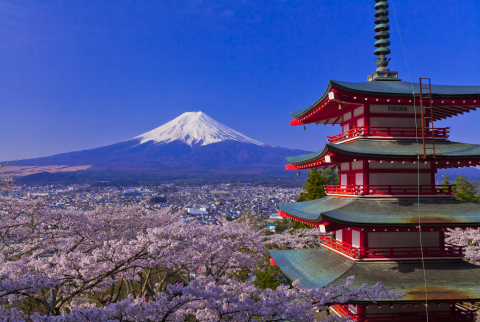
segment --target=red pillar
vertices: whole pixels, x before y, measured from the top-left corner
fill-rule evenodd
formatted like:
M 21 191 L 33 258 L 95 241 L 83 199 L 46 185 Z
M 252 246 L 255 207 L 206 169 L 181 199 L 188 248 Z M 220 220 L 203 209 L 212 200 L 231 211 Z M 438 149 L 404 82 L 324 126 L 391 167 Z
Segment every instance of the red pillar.
M 444 247 L 445 245 L 445 232 L 443 231 L 439 231 L 439 244 L 440 248 Z
M 368 187 L 369 183 L 369 164 L 368 160 L 363 160 L 363 185 L 364 187 Z M 364 192 L 364 194 L 368 194 L 368 189 L 365 189 Z
M 455 305 L 454 303 L 449 303 L 450 307 L 450 311 L 452 315 L 454 315 L 456 310 Z
M 365 104 L 364 107 L 364 126 L 368 127 L 369 125 L 370 127 L 370 104 Z
M 348 244 L 351 245 L 352 245 L 352 231 L 346 228 L 344 228 L 342 233 L 343 237 L 343 242 Z
M 430 162 L 431 174 L 431 181 L 432 191 L 435 191 L 435 184 L 436 186 L 435 177 L 436 170 L 433 163 L 433 162 Z
M 363 185 L 367 187 L 368 187 L 369 183 L 369 165 L 368 160 L 363 160 Z M 370 124 L 370 104 L 364 104 L 364 126 L 369 128 Z M 364 191 L 364 193 L 369 193 L 366 191 Z
M 363 320 L 365 317 L 365 305 L 363 304 L 357 304 L 357 314 L 360 320 Z
M 360 248 L 364 248 L 364 249 L 368 248 L 368 232 L 364 231 L 361 231 L 360 234 Z

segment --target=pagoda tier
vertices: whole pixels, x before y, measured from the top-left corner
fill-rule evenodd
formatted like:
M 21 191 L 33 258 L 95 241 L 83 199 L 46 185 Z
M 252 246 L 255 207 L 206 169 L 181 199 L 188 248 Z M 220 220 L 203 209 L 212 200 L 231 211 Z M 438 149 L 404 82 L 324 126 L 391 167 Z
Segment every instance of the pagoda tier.
M 330 167 L 338 165 L 344 162 L 350 162 L 359 160 L 393 162 L 417 162 L 423 151 L 422 143 L 415 140 L 390 140 L 368 139 L 359 138 L 342 144 L 326 144 L 325 148 L 320 152 L 285 158 L 290 165 L 285 166 L 287 170 L 291 170 L 304 169 L 318 167 Z M 424 164 L 431 164 L 437 169 L 443 169 L 456 167 L 475 166 L 480 164 L 480 145 L 453 142 L 445 140 L 435 142 L 436 155 L 435 159 L 419 160 Z M 426 148 L 432 148 L 432 141 L 427 141 Z
M 405 198 L 397 199 L 359 199 L 326 197 L 319 199 L 297 203 L 279 204 L 281 217 L 286 217 L 307 224 L 320 227 L 324 233 L 335 233 L 320 236 L 322 246 L 353 261 L 414 261 L 423 259 L 427 261 L 453 259 L 461 260 L 463 256 L 463 248 L 445 243 L 445 233 L 448 228 L 475 228 L 480 227 L 480 205 L 449 199 L 409 199 Z
M 420 113 L 420 97 L 413 98 L 411 82 L 391 81 L 377 81 L 362 83 L 352 83 L 336 81 L 330 81 L 326 90 L 322 97 L 309 107 L 290 113 L 293 118 L 290 125 L 315 124 L 341 124 L 344 120 L 342 119 L 345 112 L 372 105 L 389 106 L 390 110 L 383 111 L 375 108 L 368 112 L 368 117 L 377 118 L 384 117 L 386 112 L 391 116 L 404 117 L 407 111 L 397 107 L 411 106 L 409 109 L 413 112 L 415 103 L 417 112 Z M 480 86 L 456 86 L 432 85 L 432 94 L 434 110 L 434 121 L 444 119 L 473 111 L 480 106 Z M 413 90 L 417 95 L 420 93 L 419 84 L 413 83 Z
M 344 285 L 349 276 L 355 276 L 354 287 L 359 287 L 363 284 L 374 285 L 379 281 L 392 291 L 404 294 L 405 298 L 393 301 L 399 303 L 425 303 L 425 296 L 423 268 L 421 262 L 359 262 L 351 261 L 322 247 L 310 249 L 282 251 L 271 250 L 270 254 L 276 263 L 291 279 L 296 280 L 300 279 L 300 286 L 312 289 L 324 287 L 329 284 Z M 476 302 L 480 301 L 480 288 L 478 287 L 480 279 L 480 267 L 458 260 L 460 261 L 429 262 L 425 263 L 426 274 L 432 282 L 437 280 L 436 286 L 428 289 L 428 302 L 444 302 L 453 301 Z M 378 303 L 382 303 L 381 299 Z
M 375 303 L 359 301 L 331 307 L 331 311 L 337 315 L 348 316 L 357 321 L 426 321 L 425 310 L 426 297 L 424 283 L 424 272 L 427 277 L 428 310 L 430 321 L 473 321 L 475 317 L 474 312 L 456 304 L 458 302 L 480 302 L 480 267 L 469 264 L 462 260 L 427 262 L 423 266 L 422 262 L 360 262 L 352 261 L 323 247 L 311 249 L 286 251 L 270 251 L 271 256 L 287 276 L 293 280 L 299 280 L 302 287 L 314 289 L 323 287 L 330 284 L 339 285 L 344 285 L 348 277 L 356 276 L 352 287 L 360 288 L 363 284 L 374 285 L 379 281 L 391 291 L 404 294 L 405 298 L 398 300 L 379 301 Z
M 435 175 L 439 170 L 453 168 L 475 166 L 480 165 L 480 145 L 451 142 L 447 140 L 436 141 L 435 146 L 436 154 L 435 158 L 427 159 L 420 158 L 424 147 L 415 140 L 384 140 L 360 138 L 340 144 L 335 143 L 326 145 L 323 151 L 304 155 L 287 158 L 289 165 L 285 166 L 287 170 L 301 170 L 313 168 L 333 169 L 338 167 L 340 179 L 340 185 L 330 185 L 325 187 L 327 195 L 334 196 L 357 198 L 382 198 L 419 196 L 424 198 L 441 197 L 439 198 L 451 197 L 453 193 L 452 186 L 435 184 Z M 426 148 L 433 147 L 432 141 L 427 141 Z
M 459 201 L 452 198 L 437 199 L 429 198 L 423 198 L 419 200 L 415 198 L 385 199 L 362 199 L 326 197 L 310 201 L 279 204 L 280 216 L 288 216 L 296 220 L 318 226 L 324 224 L 328 232 L 334 231 L 341 228 L 358 227 L 366 231 L 381 227 L 389 231 L 413 229 L 420 224 L 424 228 L 440 229 L 458 227 L 480 227 L 480 204 Z

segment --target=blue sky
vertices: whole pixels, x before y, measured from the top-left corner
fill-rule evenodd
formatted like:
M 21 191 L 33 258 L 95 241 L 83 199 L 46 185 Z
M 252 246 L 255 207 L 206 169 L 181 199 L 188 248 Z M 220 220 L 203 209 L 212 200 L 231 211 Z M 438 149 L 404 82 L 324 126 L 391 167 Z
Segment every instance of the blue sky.
M 259 0 L 214 1 L 206 0 L 56 1 L 0 0 L 0 160 L 31 158 L 107 145 L 125 140 L 150 130 L 188 111 L 203 111 L 215 119 L 253 138 L 273 145 L 319 151 L 326 142 L 325 136 L 339 133 L 340 127 L 309 126 L 306 131 L 289 126 L 289 112 L 308 106 L 322 95 L 329 79 L 362 83 L 375 69 L 373 50 L 374 0 L 315 1 Z M 480 4 L 478 0 L 394 0 L 412 78 L 431 77 L 434 84 L 480 85 Z M 452 127 L 451 140 L 479 143 L 478 132 L 480 111 L 436 124 Z M 391 66 L 405 81 L 409 78 L 391 8 Z

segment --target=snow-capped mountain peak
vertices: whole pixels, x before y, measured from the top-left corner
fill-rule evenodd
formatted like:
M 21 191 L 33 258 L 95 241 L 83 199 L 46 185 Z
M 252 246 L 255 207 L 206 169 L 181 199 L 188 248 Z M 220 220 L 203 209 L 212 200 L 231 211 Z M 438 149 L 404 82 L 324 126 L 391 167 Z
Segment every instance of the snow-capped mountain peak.
M 173 120 L 153 130 L 136 137 L 130 140 L 140 140 L 140 144 L 152 141 L 155 143 L 162 143 L 164 144 L 175 141 L 182 141 L 191 146 L 196 145 L 206 145 L 223 141 L 230 140 L 262 146 L 267 146 L 266 144 L 250 138 L 232 129 L 227 126 L 216 121 L 203 112 L 186 112 Z

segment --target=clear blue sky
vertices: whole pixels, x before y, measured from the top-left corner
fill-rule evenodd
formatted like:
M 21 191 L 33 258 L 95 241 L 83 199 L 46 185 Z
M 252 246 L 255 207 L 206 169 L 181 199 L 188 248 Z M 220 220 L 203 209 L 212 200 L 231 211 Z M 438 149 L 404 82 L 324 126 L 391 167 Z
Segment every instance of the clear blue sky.
M 0 160 L 31 158 L 107 145 L 128 139 L 157 127 L 186 111 L 203 111 L 215 119 L 251 137 L 269 144 L 318 151 L 325 143 L 325 136 L 339 133 L 340 127 L 309 126 L 306 131 L 289 126 L 289 112 L 307 107 L 323 94 L 329 79 L 362 82 L 374 71 L 374 0 L 313 1 L 257 0 L 214 1 L 210 0 L 154 0 L 52 1 L 0 0 Z M 434 84 L 480 85 L 480 0 L 394 0 L 412 77 L 431 77 Z M 451 139 L 479 143 L 478 130 L 480 111 L 439 123 L 453 127 Z M 404 81 L 409 78 L 391 8 L 391 69 L 399 71 Z

